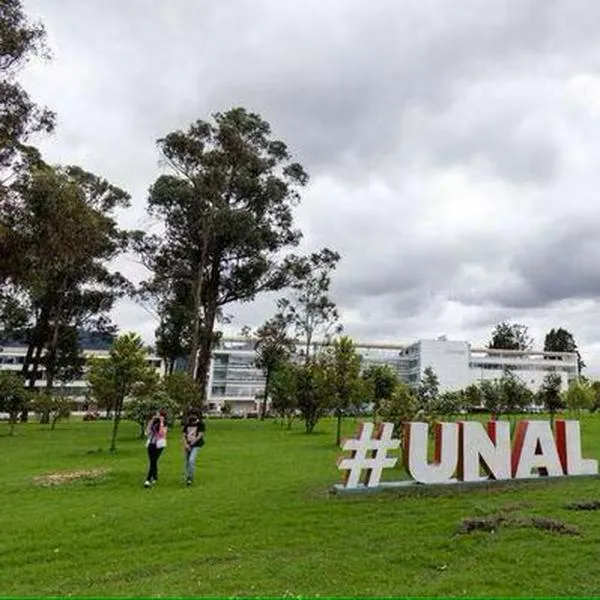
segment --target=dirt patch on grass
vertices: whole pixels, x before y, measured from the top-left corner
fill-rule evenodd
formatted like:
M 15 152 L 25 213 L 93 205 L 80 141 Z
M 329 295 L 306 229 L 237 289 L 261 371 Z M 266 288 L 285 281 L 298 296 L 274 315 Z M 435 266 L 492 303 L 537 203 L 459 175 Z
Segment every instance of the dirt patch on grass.
M 33 482 L 37 485 L 46 486 L 52 486 L 63 485 L 75 482 L 93 482 L 98 480 L 105 476 L 109 471 L 109 469 L 101 468 L 97 468 L 95 469 L 79 470 L 63 471 L 51 473 L 33 478 Z
M 565 508 L 569 510 L 581 510 L 585 511 L 596 510 L 600 510 L 600 500 L 593 500 L 589 501 L 579 501 L 566 504 Z
M 562 535 L 580 535 L 579 528 L 559 520 L 543 517 L 508 514 L 498 513 L 498 514 L 481 517 L 471 517 L 463 519 L 459 527 L 458 534 L 465 534 L 472 533 L 476 531 L 484 531 L 490 533 L 494 533 L 501 527 L 533 528 L 543 530 Z

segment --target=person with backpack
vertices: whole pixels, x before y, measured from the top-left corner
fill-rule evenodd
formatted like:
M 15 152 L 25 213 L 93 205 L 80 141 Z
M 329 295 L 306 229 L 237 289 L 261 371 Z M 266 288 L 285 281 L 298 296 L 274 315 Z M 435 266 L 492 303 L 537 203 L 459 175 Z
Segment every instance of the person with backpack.
M 184 450 L 185 470 L 185 482 L 187 486 L 191 486 L 194 480 L 195 464 L 198 451 L 204 444 L 205 425 L 201 416 L 193 409 L 189 414 L 187 419 L 183 427 L 182 438 Z
M 163 451 L 167 444 L 167 436 L 168 428 L 166 424 L 167 414 L 165 410 L 159 410 L 149 422 L 146 430 L 147 438 L 146 443 L 149 461 L 149 468 L 144 487 L 148 488 L 158 481 L 158 461 Z

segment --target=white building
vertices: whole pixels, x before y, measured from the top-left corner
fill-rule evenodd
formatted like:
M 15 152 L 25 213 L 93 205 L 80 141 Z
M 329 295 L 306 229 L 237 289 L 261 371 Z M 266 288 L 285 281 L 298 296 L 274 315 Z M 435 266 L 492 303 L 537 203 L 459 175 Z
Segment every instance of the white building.
M 86 393 L 88 389 L 88 383 L 86 379 L 86 367 L 84 366 L 82 375 L 77 379 L 67 382 L 55 381 L 53 387 L 53 394 L 71 397 L 79 410 L 87 401 Z M 22 371 L 26 356 L 27 350 L 27 346 L 12 344 L 8 346 L 0 346 L 0 370 L 8 370 L 18 372 Z M 109 354 L 108 348 L 102 349 L 100 348 L 88 349 L 83 348 L 83 355 L 87 360 L 93 357 L 100 358 L 108 358 Z M 41 364 L 38 368 L 37 379 L 35 383 L 36 388 L 43 388 L 46 384 L 45 368 Z M 163 362 L 159 357 L 150 355 L 146 361 L 160 373 L 163 374 Z
M 356 342 L 355 346 L 362 357 L 364 367 L 373 364 L 387 364 L 394 368 L 402 380 L 413 386 L 418 385 L 426 368 L 431 367 L 437 375 L 441 392 L 463 389 L 471 384 L 501 378 L 508 369 L 533 391 L 537 391 L 548 372 L 557 372 L 561 377 L 564 390 L 572 379 L 577 377 L 577 354 L 529 351 L 492 350 L 484 348 L 472 348 L 467 341 L 453 341 L 442 337 L 435 340 L 420 340 L 411 344 L 367 343 Z M 214 350 L 211 364 L 208 393 L 208 410 L 219 410 L 225 402 L 229 403 L 234 413 L 257 412 L 265 382 L 264 375 L 255 365 L 254 341 L 243 338 L 227 338 L 222 340 Z M 316 350 L 323 344 L 315 343 Z

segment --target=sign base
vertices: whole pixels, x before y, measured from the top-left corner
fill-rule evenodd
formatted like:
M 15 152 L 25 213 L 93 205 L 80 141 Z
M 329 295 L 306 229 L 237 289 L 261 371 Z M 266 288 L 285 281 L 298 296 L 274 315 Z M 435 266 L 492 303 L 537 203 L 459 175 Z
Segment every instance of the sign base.
M 378 485 L 373 487 L 368 487 L 363 484 L 349 489 L 342 484 L 337 484 L 332 487 L 330 491 L 334 494 L 373 493 L 392 490 L 405 491 L 409 491 L 437 489 L 464 489 L 492 487 L 496 490 L 499 486 L 508 487 L 512 487 L 520 484 L 550 482 L 564 482 L 575 479 L 600 479 L 600 474 L 593 474 L 591 475 L 578 475 L 572 476 L 567 479 L 563 476 L 544 476 L 516 479 L 496 480 L 490 479 L 482 481 L 472 482 L 466 482 L 455 480 L 448 480 L 441 483 L 427 484 L 420 483 L 413 480 L 382 482 Z

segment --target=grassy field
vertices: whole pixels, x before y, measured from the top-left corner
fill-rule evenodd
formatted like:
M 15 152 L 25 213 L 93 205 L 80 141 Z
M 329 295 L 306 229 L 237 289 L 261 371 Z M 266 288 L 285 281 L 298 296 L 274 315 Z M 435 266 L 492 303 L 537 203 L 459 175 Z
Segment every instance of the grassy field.
M 151 490 L 142 489 L 146 466 L 145 451 L 134 424 L 123 422 L 116 455 L 107 453 L 110 423 L 60 422 L 55 431 L 37 424 L 20 425 L 15 436 L 8 436 L 8 425 L 0 424 L 0 595 L 127 595 L 131 596 L 220 595 L 372 595 L 510 595 L 515 596 L 600 595 L 597 567 L 600 550 L 600 511 L 566 511 L 565 502 L 600 499 L 600 480 L 594 478 L 489 486 L 484 489 L 405 492 L 334 496 L 327 491 L 338 479 L 333 421 L 320 423 L 312 436 L 303 434 L 300 424 L 290 433 L 273 422 L 223 420 L 208 422 L 207 443 L 199 455 L 196 485 L 186 489 L 182 484 L 182 461 L 174 434 L 160 462 L 160 482 Z M 514 515 L 552 517 L 579 528 L 581 536 L 565 535 L 523 526 L 501 528 L 495 533 L 457 534 L 462 518 L 492 515 L 501 509 Z M 58 471 L 108 468 L 101 478 L 50 486 L 39 485 L 34 478 Z M 583 428 L 585 457 L 600 458 L 600 416 L 585 417 Z M 346 434 L 355 431 L 356 421 L 347 421 Z

